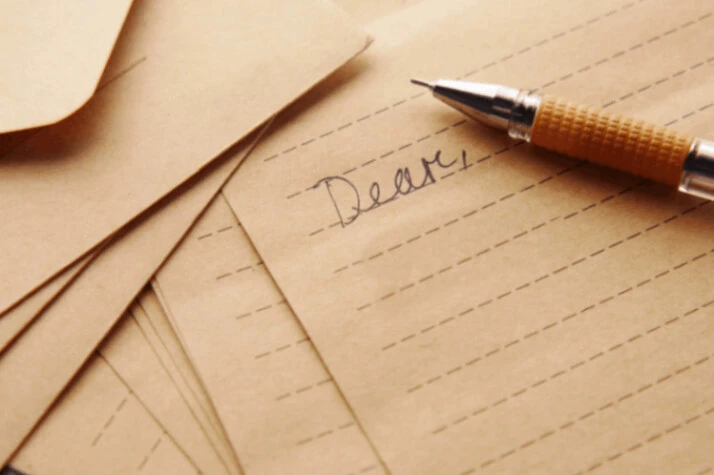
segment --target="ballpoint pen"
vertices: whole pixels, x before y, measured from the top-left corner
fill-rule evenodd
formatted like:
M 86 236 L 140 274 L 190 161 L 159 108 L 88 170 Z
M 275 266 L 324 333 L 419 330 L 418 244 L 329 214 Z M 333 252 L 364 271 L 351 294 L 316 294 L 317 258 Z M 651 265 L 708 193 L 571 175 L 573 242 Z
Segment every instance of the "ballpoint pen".
M 511 136 L 560 153 L 625 171 L 659 182 L 678 187 L 680 191 L 710 200 L 714 199 L 714 142 L 698 138 L 664 127 L 606 112 L 600 109 L 549 96 L 543 97 L 507 86 L 451 80 L 440 80 L 429 82 L 413 79 L 413 83 L 431 89 L 434 96 L 472 118 L 505 131 Z

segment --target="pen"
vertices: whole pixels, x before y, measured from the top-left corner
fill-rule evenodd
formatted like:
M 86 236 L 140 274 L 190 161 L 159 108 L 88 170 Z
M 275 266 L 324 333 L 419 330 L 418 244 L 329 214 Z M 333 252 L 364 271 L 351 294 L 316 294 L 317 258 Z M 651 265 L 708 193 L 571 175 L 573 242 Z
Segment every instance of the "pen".
M 601 109 L 550 96 L 541 97 L 535 94 L 502 85 L 449 80 L 429 82 L 412 79 L 412 83 L 429 88 L 435 97 L 479 122 L 507 131 L 510 136 L 564 154 L 621 170 L 676 187 L 683 192 L 714 201 L 714 142 L 698 138 L 664 127 L 606 112 Z

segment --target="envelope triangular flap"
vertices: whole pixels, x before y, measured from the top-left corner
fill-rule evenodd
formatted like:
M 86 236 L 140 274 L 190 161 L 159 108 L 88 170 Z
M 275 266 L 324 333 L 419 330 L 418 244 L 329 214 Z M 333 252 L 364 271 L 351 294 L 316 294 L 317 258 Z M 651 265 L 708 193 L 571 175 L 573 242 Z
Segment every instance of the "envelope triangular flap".
M 78 109 L 92 96 L 132 2 L 127 0 L 77 1 L 30 0 L 0 2 L 0 62 L 3 71 L 0 80 L 0 133 L 47 125 L 63 119 Z

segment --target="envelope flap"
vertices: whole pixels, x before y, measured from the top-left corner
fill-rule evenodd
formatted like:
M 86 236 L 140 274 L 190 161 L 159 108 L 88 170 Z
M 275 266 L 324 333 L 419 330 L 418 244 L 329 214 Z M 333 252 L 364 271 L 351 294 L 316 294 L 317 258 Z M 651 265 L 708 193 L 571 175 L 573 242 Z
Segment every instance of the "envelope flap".
M 40 126 L 56 122 L 74 112 L 90 98 L 94 91 L 131 4 L 131 0 L 104 0 L 100 2 L 60 2 L 52 0 L 30 0 L 21 2 L 3 2 L 0 6 L 0 46 L 0 62 L 3 72 L 0 82 L 0 133 Z

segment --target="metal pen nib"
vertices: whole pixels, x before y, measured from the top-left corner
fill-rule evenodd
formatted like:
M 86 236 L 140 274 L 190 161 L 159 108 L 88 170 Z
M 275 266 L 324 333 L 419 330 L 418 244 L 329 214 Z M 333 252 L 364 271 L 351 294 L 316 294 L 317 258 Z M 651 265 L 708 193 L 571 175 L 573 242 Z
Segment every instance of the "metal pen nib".
M 434 83 L 429 83 L 429 82 L 413 78 L 413 79 L 410 80 L 413 84 L 425 87 L 431 90 L 433 90 L 435 86 Z
M 435 97 L 470 117 L 481 122 L 508 132 L 513 138 L 529 140 L 532 126 L 540 103 L 539 97 L 517 89 L 501 85 L 450 80 L 439 80 L 432 82 L 415 79 L 410 81 L 417 85 L 429 88 Z

